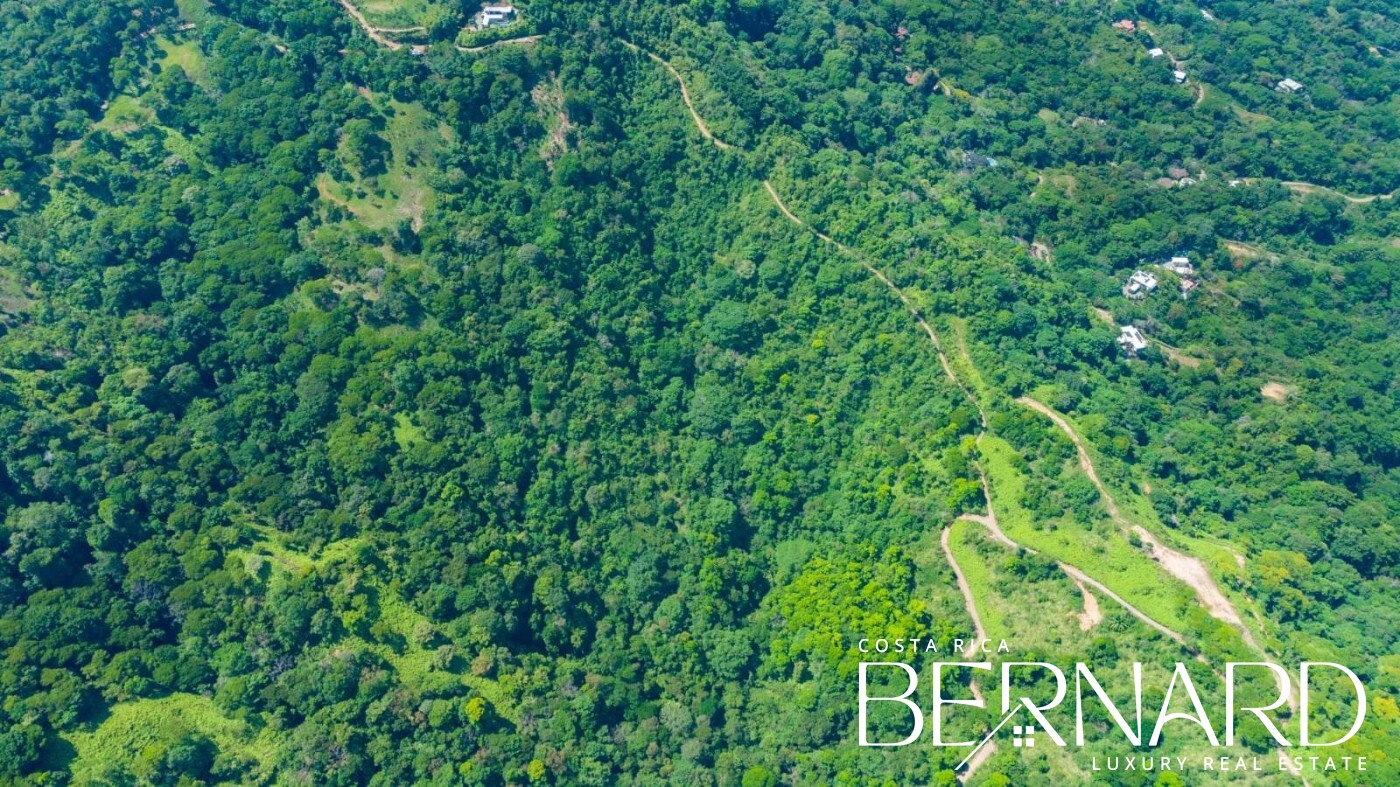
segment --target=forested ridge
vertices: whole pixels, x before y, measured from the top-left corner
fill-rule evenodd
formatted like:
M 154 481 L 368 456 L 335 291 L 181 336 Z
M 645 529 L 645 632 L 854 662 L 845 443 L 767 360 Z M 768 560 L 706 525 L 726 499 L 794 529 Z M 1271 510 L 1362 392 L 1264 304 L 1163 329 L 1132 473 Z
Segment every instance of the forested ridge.
M 1088 782 L 1083 759 L 1003 747 L 956 775 L 966 749 L 857 747 L 854 672 L 861 636 L 970 637 L 973 614 L 1021 660 L 1092 661 L 1123 687 L 1133 661 L 1338 660 L 1360 673 L 1371 695 L 1368 726 L 1335 754 L 1369 755 L 1369 772 L 1305 773 L 1308 784 L 1388 784 L 1397 778 L 1400 515 L 1396 279 L 1400 266 L 1400 22 L 1387 2 L 1056 5 L 968 2 L 528 3 L 519 24 L 496 35 L 465 29 L 475 6 L 429 1 L 344 4 L 330 0 L 34 0 L 0 14 L 0 426 L 8 437 L 0 475 L 0 784 L 826 784 Z M 1108 784 L 1297 783 L 1293 774 L 1094 773 Z M 1208 607 L 1158 549 L 1197 560 L 1237 622 Z M 960 708 L 951 735 L 979 739 L 999 717 Z M 1315 696 L 1314 725 L 1345 730 L 1351 707 Z M 1275 743 L 1249 719 L 1234 753 L 1273 757 Z M 1119 291 L 1134 270 L 1157 270 L 1162 286 L 1141 301 Z M 1154 753 L 1192 756 L 1210 750 L 1184 726 Z M 1154 264 L 1189 254 L 1194 291 Z M 906 720 L 894 711 L 874 717 L 876 737 L 901 738 Z M 1131 358 L 1114 341 L 1128 323 L 1151 341 Z M 1102 711 L 1086 754 L 1114 750 Z M 1146 706 L 1156 710 L 1168 679 L 1148 671 Z M 1261 677 L 1244 691 L 1267 702 L 1274 687 Z

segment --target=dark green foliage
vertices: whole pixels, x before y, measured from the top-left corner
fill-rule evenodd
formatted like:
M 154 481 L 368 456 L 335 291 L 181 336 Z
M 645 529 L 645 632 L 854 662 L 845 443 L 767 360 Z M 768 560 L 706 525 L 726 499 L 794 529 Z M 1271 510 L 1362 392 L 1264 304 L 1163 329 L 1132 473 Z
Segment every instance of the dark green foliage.
M 543 41 L 467 55 L 441 43 L 426 56 L 376 47 L 331 0 L 221 1 L 177 39 L 199 54 L 181 66 L 162 54 L 179 13 L 167 3 L 81 0 L 7 5 L 0 85 L 0 186 L 20 194 L 0 215 L 0 562 L 0 778 L 39 779 L 94 765 L 67 743 L 97 733 L 114 706 L 206 696 L 206 716 L 109 765 L 118 777 L 168 785 L 227 779 L 327 783 L 786 783 L 890 778 L 949 784 L 951 753 L 885 756 L 854 746 L 850 637 L 905 626 L 948 640 L 968 628 L 961 607 L 929 605 L 926 584 L 952 581 L 914 550 L 955 515 L 983 511 L 973 408 L 885 285 L 773 209 L 754 174 L 770 177 L 804 219 L 871 255 L 934 324 L 955 315 L 968 326 L 969 362 L 999 399 L 1048 386 L 1055 407 L 1101 424 L 1088 436 L 1114 485 L 1151 480 L 1154 511 L 1174 530 L 1228 540 L 1250 554 L 1237 590 L 1258 601 L 1278 639 L 1326 637 L 1393 695 L 1379 661 L 1400 643 L 1396 382 L 1394 200 L 1353 203 L 1324 191 L 1301 196 L 1270 180 L 1230 189 L 1227 176 L 1299 179 L 1372 194 L 1399 186 L 1394 61 L 1350 58 L 1366 34 L 1393 51 L 1397 35 L 1377 2 L 1353 2 L 1335 18 L 1313 8 L 1219 4 L 1220 28 L 1165 6 L 1158 22 L 1220 96 L 1201 104 L 1079 4 L 737 2 L 708 4 L 534 2 L 528 12 Z M 1032 412 L 994 405 L 990 427 L 1024 454 L 1022 506 L 1040 518 L 1100 527 L 1104 500 L 1074 466 L 1074 446 Z M 1179 250 L 1191 252 L 1209 287 L 1186 302 L 1169 292 L 1131 306 L 1115 295 L 1128 270 Z M 694 97 L 719 137 L 755 154 L 719 151 L 698 137 L 667 73 L 616 41 L 620 32 L 666 55 L 707 83 Z M 1124 364 L 1092 303 L 1203 359 L 1190 369 L 1153 350 Z M 1107 608 L 1104 629 L 1073 655 L 1113 661 L 1132 619 Z M 1062 577 L 1049 559 L 1022 552 L 1000 568 L 1027 583 Z M 1213 174 L 1193 189 L 1157 188 L 1158 170 L 1189 161 Z M 1313 87 L 1305 98 L 1267 89 L 1284 62 Z M 1054 265 L 1031 261 L 1012 236 L 1053 246 Z M 1283 404 L 1259 395 L 1275 379 L 1296 389 Z M 1231 106 L 1276 119 L 1253 125 Z

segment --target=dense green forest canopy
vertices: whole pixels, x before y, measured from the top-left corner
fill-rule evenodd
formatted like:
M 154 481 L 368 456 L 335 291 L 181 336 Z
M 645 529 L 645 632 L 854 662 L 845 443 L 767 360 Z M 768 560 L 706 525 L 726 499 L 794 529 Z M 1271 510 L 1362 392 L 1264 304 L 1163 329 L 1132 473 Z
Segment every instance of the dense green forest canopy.
M 1310 783 L 1380 784 L 1400 778 L 1400 537 L 1400 302 L 1400 21 L 1389 1 L 1026 4 L 964 0 L 526 3 L 518 39 L 472 39 L 465 2 L 366 2 L 363 24 L 335 0 L 29 0 L 0 11 L 0 431 L 0 783 L 611 784 L 952 783 L 962 750 L 869 750 L 854 744 L 853 642 L 867 635 L 969 637 L 973 624 L 948 562 L 957 555 L 990 626 L 1022 635 L 1020 656 L 1127 663 L 1246 657 L 1342 661 L 1366 679 L 1373 720 L 1346 752 L 1372 756 L 1372 774 L 1318 774 Z M 1121 516 L 1203 561 L 1261 643 L 1255 651 L 1114 525 Z M 1180 644 L 1100 594 L 1105 614 L 1071 637 L 1047 624 L 1092 592 L 1054 562 L 1072 562 L 1182 637 Z M 970 778 L 989 785 L 1087 779 L 1073 764 L 1002 748 Z M 1198 287 L 1181 298 L 1175 273 L 1143 301 L 1121 295 L 1130 272 L 1189 254 Z M 1042 402 L 1077 426 L 1104 484 L 1089 481 L 1066 434 L 1016 398 Z M 1018 551 L 950 523 L 987 510 L 985 488 Z M 1133 323 L 1153 342 L 1131 359 L 1115 345 L 1116 326 Z M 646 52 L 670 62 L 717 146 L 698 133 L 675 78 Z M 1107 784 L 1173 784 L 1166 775 L 1113 774 Z M 1267 755 L 1272 744 L 1254 723 L 1242 749 Z M 1344 728 L 1346 708 L 1333 702 L 1317 712 Z

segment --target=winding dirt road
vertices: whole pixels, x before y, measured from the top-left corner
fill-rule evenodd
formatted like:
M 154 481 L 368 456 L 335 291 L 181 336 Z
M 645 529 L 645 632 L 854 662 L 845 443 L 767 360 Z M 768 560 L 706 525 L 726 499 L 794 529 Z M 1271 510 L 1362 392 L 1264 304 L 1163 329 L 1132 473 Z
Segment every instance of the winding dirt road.
M 1132 532 L 1147 546 L 1150 554 L 1171 574 L 1191 587 L 1201 603 L 1212 616 L 1239 629 L 1248 644 L 1257 650 L 1258 646 L 1233 604 L 1220 589 L 1206 567 L 1200 560 L 1167 547 L 1152 533 L 1140 525 L 1130 522 L 1123 516 L 1114 499 L 1100 479 L 1082 440 L 1069 422 L 1055 410 L 1030 397 L 1020 397 L 1015 401 L 1046 416 L 1071 439 L 1077 451 L 1080 468 L 1096 487 L 1110 516 L 1119 526 Z
M 1112 519 L 1121 527 L 1136 535 L 1147 548 L 1150 556 L 1170 574 L 1193 590 L 1201 604 L 1211 616 L 1235 628 L 1249 648 L 1267 657 L 1268 653 L 1245 623 L 1232 602 L 1223 592 L 1202 561 L 1166 546 L 1155 535 L 1139 524 L 1128 521 L 1121 513 L 1115 501 L 1100 479 L 1082 440 L 1071 424 L 1055 410 L 1030 397 L 1020 397 L 1015 401 L 1046 416 L 1070 438 L 1076 449 L 1080 467 L 1099 492 Z M 1290 681 L 1282 680 L 1277 684 L 1286 696 L 1287 706 L 1296 713 L 1297 707 L 1296 694 Z
M 348 0 L 339 0 L 340 4 L 344 7 L 349 14 L 359 25 L 370 39 L 384 47 L 394 51 L 400 49 L 405 45 L 387 37 L 384 33 L 389 31 L 380 29 L 370 24 L 358 7 Z
M 668 61 L 656 54 L 624 39 L 617 39 L 625 46 L 635 52 L 641 52 L 654 61 L 662 65 L 678 83 L 683 101 L 701 135 L 717 147 L 725 150 L 732 149 L 733 146 L 714 135 L 696 109 L 686 84 L 679 72 Z
M 971 588 L 953 554 L 951 548 L 951 527 L 942 529 L 941 540 L 942 550 L 955 576 L 957 584 L 963 596 L 966 609 L 973 622 L 975 636 L 980 642 L 988 638 L 986 630 L 977 611 L 974 597 Z
M 1262 650 L 1200 561 L 1167 548 L 1149 532 L 1122 519 L 1115 502 L 1103 486 L 1078 435 L 1060 415 L 1032 398 L 1024 397 L 1016 401 L 1045 414 L 1070 436 L 1078 451 L 1081 467 L 1098 489 L 1112 517 L 1121 524 L 1128 525 L 1152 548 L 1154 556 L 1195 590 L 1211 614 L 1238 627 L 1245 638 L 1256 650 Z M 805 223 L 788 208 L 769 180 L 763 180 L 764 189 L 785 218 L 848 255 L 895 294 L 928 337 L 948 378 L 958 387 L 978 411 L 985 434 L 989 421 L 979 402 L 955 374 L 942 348 L 937 334 L 912 301 L 898 286 L 861 254 Z M 1120 604 L 1129 614 L 1195 653 L 1181 634 L 1161 624 L 1073 565 L 1057 561 L 1057 565 L 1072 579 L 1084 594 L 1085 606 L 1080 625 L 1088 627 L 1103 616 L 1087 587 Z M 678 83 L 684 104 L 701 136 L 721 150 L 734 148 L 714 135 L 696 109 L 683 78 L 671 64 L 659 56 L 621 38 L 622 44 L 662 65 Z M 950 530 L 944 529 L 941 539 L 943 550 L 955 574 L 969 614 L 979 638 L 987 638 L 970 588 L 950 549 Z M 995 515 L 986 478 L 982 473 L 981 482 L 988 513 L 984 515 L 965 515 L 959 518 L 983 525 L 998 542 L 1039 555 L 1035 550 L 1020 546 L 1002 531 Z M 371 25 L 350 0 L 338 0 L 372 40 L 394 51 L 404 45 L 384 36 L 383 31 Z M 959 779 L 965 781 L 992 754 L 993 745 L 988 745 L 969 761 Z M 1392 194 L 1349 199 L 1357 203 L 1389 198 Z M 971 686 L 974 696 L 981 700 L 981 691 L 974 679 Z M 521 43 L 539 38 L 535 36 L 496 43 Z M 1284 183 L 1291 188 L 1312 185 Z M 1291 690 L 1288 703 L 1293 706 Z M 462 50 L 478 51 L 485 47 Z
M 957 386 L 977 410 L 983 430 L 989 427 L 988 419 L 979 402 L 952 369 L 936 332 L 924 318 L 915 304 L 888 276 L 871 264 L 858 252 L 809 225 L 793 213 L 781 198 L 769 180 L 764 180 L 763 185 L 769 196 L 782 214 L 796 225 L 807 229 L 816 237 L 852 257 L 861 267 L 885 285 L 901 302 L 910 313 L 918 327 L 926 334 L 933 346 L 937 357 L 948 379 Z

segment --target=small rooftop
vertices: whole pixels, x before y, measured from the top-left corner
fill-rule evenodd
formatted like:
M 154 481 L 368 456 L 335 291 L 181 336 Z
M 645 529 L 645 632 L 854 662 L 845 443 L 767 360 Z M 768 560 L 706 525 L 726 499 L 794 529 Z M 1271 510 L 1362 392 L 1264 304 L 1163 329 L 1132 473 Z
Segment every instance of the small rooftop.
M 1132 325 L 1126 325 L 1121 327 L 1119 336 L 1116 341 L 1118 345 L 1130 353 L 1134 355 L 1147 347 L 1148 343 L 1144 336 L 1138 328 Z

